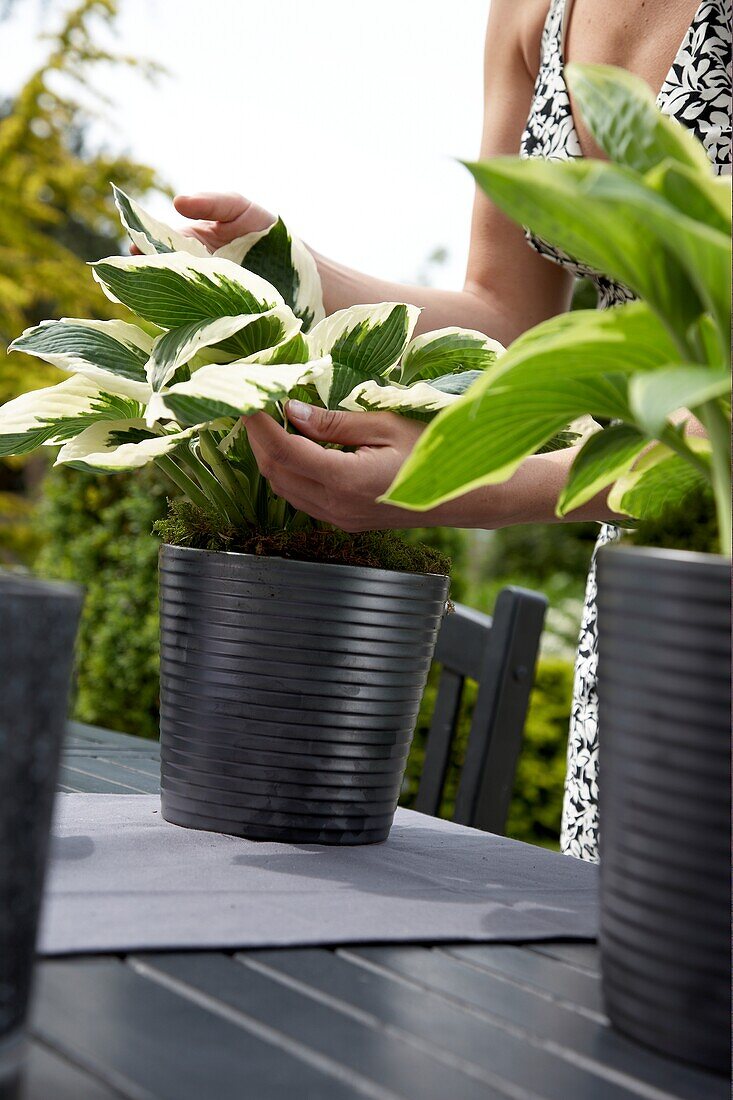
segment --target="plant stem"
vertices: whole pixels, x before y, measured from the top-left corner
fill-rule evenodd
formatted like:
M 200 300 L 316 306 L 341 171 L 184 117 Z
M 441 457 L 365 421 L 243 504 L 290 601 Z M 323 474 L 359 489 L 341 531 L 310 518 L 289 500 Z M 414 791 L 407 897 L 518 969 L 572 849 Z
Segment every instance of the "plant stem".
M 730 455 L 730 424 L 718 401 L 711 400 L 701 405 L 698 411 L 700 419 L 706 429 L 711 446 L 711 459 L 712 483 L 715 500 L 721 550 L 727 557 L 731 557 L 732 548 L 731 527 L 731 478 Z
M 187 475 L 169 455 L 163 455 L 155 459 L 155 463 L 178 488 L 198 507 L 207 512 L 211 511 L 212 504 L 195 481 Z
M 210 511 L 213 505 L 213 509 L 222 513 L 227 522 L 235 526 L 243 526 L 246 521 L 236 504 L 205 463 L 199 460 L 190 450 L 184 449 L 180 459 L 200 483 L 209 501 L 208 506 Z
M 256 517 L 250 501 L 244 495 L 234 472 L 219 450 L 215 439 L 209 430 L 200 430 L 199 439 L 202 455 L 209 467 L 220 484 L 231 498 L 238 511 L 251 525 L 256 526 Z

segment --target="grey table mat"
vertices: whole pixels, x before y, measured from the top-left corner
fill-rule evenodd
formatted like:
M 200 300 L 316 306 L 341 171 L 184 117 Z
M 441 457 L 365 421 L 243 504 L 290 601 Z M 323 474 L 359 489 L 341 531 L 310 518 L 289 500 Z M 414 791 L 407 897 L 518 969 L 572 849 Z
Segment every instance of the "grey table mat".
M 525 941 L 567 938 L 595 938 L 597 931 L 597 867 L 576 859 L 402 809 L 398 810 L 390 838 L 383 844 L 344 848 L 251 841 L 169 825 L 162 819 L 156 795 L 62 794 L 58 795 L 38 950 L 44 955 L 192 948 L 222 949 L 373 942 Z

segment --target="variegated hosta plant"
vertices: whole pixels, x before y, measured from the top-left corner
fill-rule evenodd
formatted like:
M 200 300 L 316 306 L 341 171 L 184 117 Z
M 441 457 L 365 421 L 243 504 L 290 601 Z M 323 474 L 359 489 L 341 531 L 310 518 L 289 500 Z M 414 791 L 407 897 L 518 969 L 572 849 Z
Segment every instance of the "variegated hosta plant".
M 241 417 L 263 409 L 283 421 L 283 404 L 290 396 L 332 409 L 390 409 L 424 420 L 456 400 L 503 349 L 481 333 L 451 327 L 411 339 L 419 309 L 401 302 L 358 306 L 325 317 L 319 275 L 311 254 L 278 219 L 268 230 L 243 236 L 210 255 L 202 243 L 155 220 L 119 189 L 114 191 L 122 223 L 141 254 L 111 257 L 92 264 L 92 274 L 109 298 L 132 311 L 131 321 L 71 319 L 48 321 L 23 333 L 10 347 L 58 366 L 68 377 L 55 386 L 27 393 L 0 408 L 0 456 L 27 454 L 41 446 L 60 447 L 56 462 L 87 470 L 113 473 L 155 462 L 195 505 L 235 527 L 298 529 L 313 522 L 274 495 L 258 473 Z

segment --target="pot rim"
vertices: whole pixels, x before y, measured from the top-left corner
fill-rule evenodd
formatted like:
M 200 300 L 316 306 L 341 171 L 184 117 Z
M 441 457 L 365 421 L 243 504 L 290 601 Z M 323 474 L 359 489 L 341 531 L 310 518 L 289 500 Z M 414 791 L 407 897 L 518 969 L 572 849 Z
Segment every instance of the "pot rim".
M 163 542 L 161 546 L 161 554 L 167 551 L 184 556 L 201 556 L 223 558 L 248 559 L 261 562 L 265 561 L 280 562 L 287 566 L 292 565 L 308 570 L 326 570 L 341 576 L 364 576 L 387 579 L 403 576 L 413 578 L 432 578 L 440 580 L 450 579 L 450 574 L 412 572 L 405 570 L 394 570 L 363 566 L 357 566 L 335 563 L 316 562 L 287 558 L 276 555 L 257 555 L 234 551 L 215 551 L 175 545 Z
M 603 545 L 597 552 L 606 556 L 610 553 L 632 557 L 640 557 L 646 559 L 661 558 L 664 562 L 681 564 L 726 566 L 729 570 L 732 562 L 725 555 L 671 548 L 653 547 L 620 544 L 616 543 Z

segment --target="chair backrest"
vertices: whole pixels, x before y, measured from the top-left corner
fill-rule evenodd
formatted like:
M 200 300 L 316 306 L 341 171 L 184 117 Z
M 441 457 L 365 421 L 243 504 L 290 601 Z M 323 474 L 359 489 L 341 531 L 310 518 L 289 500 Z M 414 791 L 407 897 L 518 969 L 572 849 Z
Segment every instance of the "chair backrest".
M 498 594 L 493 617 L 458 604 L 444 619 L 436 646 L 435 661 L 442 666 L 435 708 L 428 736 L 424 764 L 414 809 L 433 815 L 438 813 L 449 765 L 452 745 L 466 677 L 478 682 L 478 692 L 457 792 L 454 821 L 495 833 L 503 833 L 512 792 L 547 601 L 544 595 L 509 585 Z

